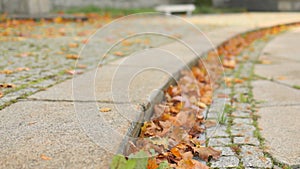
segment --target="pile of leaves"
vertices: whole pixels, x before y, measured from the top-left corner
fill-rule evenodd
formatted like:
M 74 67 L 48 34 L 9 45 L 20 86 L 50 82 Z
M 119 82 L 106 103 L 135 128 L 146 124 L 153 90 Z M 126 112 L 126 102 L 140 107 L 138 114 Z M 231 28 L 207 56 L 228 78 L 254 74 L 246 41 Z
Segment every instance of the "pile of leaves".
M 206 169 L 209 167 L 195 159 L 200 158 L 201 160 L 208 161 L 211 159 L 216 159 L 220 156 L 221 152 L 213 149 L 212 147 L 205 147 L 205 140 L 200 140 L 199 137 L 205 130 L 205 128 L 212 125 L 206 121 L 203 114 L 212 102 L 213 89 L 219 86 L 216 79 L 221 78 L 222 74 L 216 67 L 220 66 L 219 57 L 222 61 L 221 66 L 226 69 L 234 69 L 237 64 L 236 56 L 240 54 L 244 48 L 248 47 L 253 42 L 258 39 L 263 39 L 270 35 L 277 34 L 287 29 L 287 26 L 277 26 L 275 27 L 260 30 L 241 35 L 231 39 L 218 47 L 217 52 L 212 51 L 208 53 L 206 61 L 199 61 L 197 66 L 192 67 L 191 70 L 183 70 L 180 78 L 176 86 L 169 86 L 165 91 L 165 100 L 161 103 L 154 106 L 154 114 L 150 121 L 144 122 L 139 138 L 134 142 L 129 142 L 129 156 L 125 157 L 121 155 L 115 156 L 112 163 L 111 168 L 116 169 L 132 169 L 136 168 L 159 169 L 173 168 L 182 169 L 195 169 L 193 168 Z M 135 160 L 135 158 L 147 160 L 140 166 L 141 162 Z M 228 85 L 228 80 L 224 79 Z M 143 153 L 143 159 L 141 156 Z

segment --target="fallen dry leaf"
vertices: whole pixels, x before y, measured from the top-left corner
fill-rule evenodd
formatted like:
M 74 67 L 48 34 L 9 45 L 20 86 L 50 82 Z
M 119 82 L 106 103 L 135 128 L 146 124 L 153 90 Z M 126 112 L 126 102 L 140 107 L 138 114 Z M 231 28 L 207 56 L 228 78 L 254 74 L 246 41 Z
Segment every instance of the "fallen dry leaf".
M 156 158 L 149 158 L 148 160 L 147 169 L 156 169 L 160 166 L 157 165 Z
M 99 111 L 102 112 L 109 112 L 113 109 L 107 107 L 103 107 L 102 109 L 101 107 Z
M 17 87 L 13 84 L 0 84 L 0 88 L 14 88 Z
M 75 59 L 73 60 L 79 59 L 79 55 L 73 54 L 67 54 L 66 57 L 68 59 Z
M 118 56 L 124 56 L 125 54 L 123 52 L 119 51 L 115 52 L 114 51 L 113 55 Z
M 53 159 L 49 157 L 43 154 L 42 155 L 41 153 L 40 158 L 47 161 Z
M 208 162 L 210 158 L 217 159 L 220 157 L 221 153 L 221 151 L 215 150 L 211 147 L 194 147 L 194 149 L 193 147 L 194 151 L 198 153 L 199 157 L 203 160 L 207 161 Z
M 223 66 L 226 68 L 234 69 L 236 65 L 236 61 L 232 59 L 230 60 L 225 59 L 224 61 L 223 59 Z
M 79 44 L 77 43 L 71 43 L 67 45 L 70 47 L 68 48 L 78 48 L 79 46 Z

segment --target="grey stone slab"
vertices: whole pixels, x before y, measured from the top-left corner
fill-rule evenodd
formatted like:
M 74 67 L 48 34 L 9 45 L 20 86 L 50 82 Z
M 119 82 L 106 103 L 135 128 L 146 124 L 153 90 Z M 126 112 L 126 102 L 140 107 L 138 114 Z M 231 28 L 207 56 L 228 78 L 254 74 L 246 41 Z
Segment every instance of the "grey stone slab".
M 290 31 L 277 37 L 273 40 L 266 46 L 262 52 L 261 60 L 266 60 L 270 61 L 270 64 L 260 64 L 255 66 L 255 73 L 261 76 L 269 78 L 291 85 L 300 85 L 300 72 L 299 68 L 300 64 L 300 60 L 297 54 L 300 52 L 299 44 L 300 33 L 300 29 L 297 28 L 292 31 Z
M 241 111 L 237 110 L 239 111 L 234 111 L 232 112 L 232 116 L 237 117 L 248 117 L 252 116 L 252 112 L 248 110 L 243 111 L 239 110 Z
M 225 146 L 231 144 L 231 139 L 229 138 L 210 138 L 209 141 L 208 146 Z
M 222 151 L 221 157 L 222 156 L 231 156 L 235 155 L 235 154 L 230 147 L 214 147 L 214 149 L 221 151 Z
M 268 148 L 268 150 L 275 159 L 281 162 L 297 168 L 300 167 L 300 148 L 299 144 L 300 136 L 299 132 L 300 128 L 300 123 L 299 125 L 300 117 L 300 106 L 290 106 L 288 107 L 268 107 L 259 109 L 258 115 L 262 116 L 258 120 L 259 127 L 263 129 L 261 131 L 262 136 L 266 139 L 265 143 Z
M 156 69 L 145 69 L 142 67 L 130 67 L 105 66 L 107 67 L 100 68 L 66 81 L 60 84 L 54 86 L 44 91 L 31 96 L 30 97 L 31 99 L 66 100 L 88 101 L 92 101 L 119 102 L 126 102 L 128 103 L 133 102 L 146 103 L 154 93 L 154 95 L 157 93 L 162 93 L 161 88 L 168 83 L 172 75 L 168 75 L 167 73 L 162 70 Z
M 239 165 L 239 159 L 235 156 L 227 156 L 225 157 L 220 157 L 217 161 L 213 160 L 211 162 L 211 167 L 225 168 L 236 167 Z
M 253 90 L 254 98 L 259 101 L 263 102 L 259 105 L 262 106 L 275 106 L 280 105 L 299 104 L 300 102 L 300 91 L 280 84 L 264 80 L 260 80 L 252 82 L 253 86 Z
M 111 104 L 79 103 L 68 103 L 42 102 L 19 102 L 0 111 L 0 116 L 1 120 L 0 125 L 0 168 L 100 168 L 107 167 L 112 157 L 118 150 L 122 141 L 126 135 L 129 125 L 128 118 L 120 118 L 120 112 Z M 109 107 L 113 110 L 109 112 L 99 112 L 99 107 Z M 41 158 L 42 154 L 52 159 L 44 160 Z
M 242 156 L 242 160 L 244 167 L 261 168 L 272 168 L 273 165 L 271 159 L 264 156 L 263 152 L 257 147 L 253 146 L 242 146 L 240 155 Z
M 218 125 L 215 127 L 208 128 L 206 129 L 207 137 L 228 137 L 229 135 L 226 131 L 227 127 L 226 126 Z
M 254 132 L 256 128 L 254 126 L 246 124 L 235 124 L 231 126 L 231 134 L 235 136 L 240 136 L 253 137 L 253 132 Z
M 253 122 L 254 121 L 250 118 L 234 118 L 233 121 L 234 124 L 252 124 Z
M 233 142 L 236 144 L 249 144 L 257 146 L 261 145 L 260 144 L 260 143 L 258 139 L 254 137 L 234 137 Z

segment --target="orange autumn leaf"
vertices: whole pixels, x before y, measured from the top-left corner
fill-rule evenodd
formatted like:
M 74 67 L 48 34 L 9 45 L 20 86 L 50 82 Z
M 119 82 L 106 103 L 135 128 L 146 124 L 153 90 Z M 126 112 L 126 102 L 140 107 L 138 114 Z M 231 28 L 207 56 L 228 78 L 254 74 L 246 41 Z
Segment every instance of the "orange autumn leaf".
M 67 57 L 65 58 L 70 59 L 75 59 L 73 60 L 79 59 L 79 55 L 73 54 L 69 54 L 65 56 Z
M 50 160 L 51 160 L 51 158 L 43 154 L 39 156 L 41 157 L 40 158 L 47 161 Z
M 77 43 L 71 43 L 67 45 L 70 47 L 68 48 L 78 48 L 79 46 L 79 44 Z
M 102 109 L 101 107 L 99 111 L 102 112 L 109 112 L 113 109 L 107 107 L 103 107 Z
M 147 169 L 156 169 L 160 166 L 157 165 L 156 158 L 151 158 L 149 159 L 148 160 Z
M 0 91 L 0 98 L 3 97 L 4 94 Z
M 14 88 L 17 87 L 13 84 L 9 84 L 3 83 L 5 84 L 0 84 L 0 88 Z
M 194 147 L 194 149 L 193 147 L 194 151 L 198 153 L 200 159 L 201 158 L 203 160 L 208 161 L 211 156 L 214 159 L 218 159 L 220 157 L 221 153 L 221 151 L 216 150 L 211 147 Z
M 174 147 L 170 150 L 172 154 L 178 158 L 181 158 L 182 157 L 180 152 L 177 147 Z
M 14 72 L 11 70 L 2 70 L 1 72 L 0 70 L 0 74 L 12 74 Z
M 124 56 L 125 54 L 123 52 L 119 51 L 112 53 L 116 56 Z
M 236 65 L 236 61 L 234 59 L 228 60 L 229 59 L 224 59 L 223 62 L 223 66 L 226 68 L 234 69 Z

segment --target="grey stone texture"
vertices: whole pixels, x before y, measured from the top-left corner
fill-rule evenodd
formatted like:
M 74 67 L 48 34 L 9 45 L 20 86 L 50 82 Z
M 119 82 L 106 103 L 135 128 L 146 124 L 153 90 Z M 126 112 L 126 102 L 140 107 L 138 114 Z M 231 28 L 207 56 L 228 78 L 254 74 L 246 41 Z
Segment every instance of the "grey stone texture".
M 241 151 L 242 160 L 243 164 L 245 167 L 262 168 L 272 168 L 273 165 L 271 159 L 267 157 L 265 157 L 262 151 L 257 147 L 251 146 L 249 146 L 245 145 L 247 146 L 242 146 Z
M 263 137 L 266 139 L 265 144 L 268 148 L 267 150 L 276 160 L 294 167 L 300 167 L 300 152 L 299 143 L 300 137 L 299 132 L 300 126 L 299 122 L 300 118 L 300 106 L 292 106 L 288 107 L 270 107 L 260 108 L 258 114 L 262 117 L 258 120 L 259 124 L 259 127 L 262 128 L 261 132 Z
M 235 156 L 224 156 L 226 157 L 221 157 L 216 161 L 212 160 L 211 163 L 211 167 L 216 168 L 214 167 L 223 168 L 233 168 L 238 166 L 239 164 L 239 159 Z
M 260 144 L 260 143 L 258 139 L 254 137 L 234 137 L 233 142 L 233 143 L 238 144 L 249 144 L 257 146 L 261 145 Z
M 294 168 L 300 167 L 300 155 L 299 142 L 300 138 L 299 131 L 300 127 L 299 123 L 300 117 L 300 91 L 293 88 L 293 85 L 299 84 L 299 72 L 300 61 L 297 55 L 299 48 L 295 43 L 298 42 L 300 35 L 300 28 L 295 29 L 290 31 L 277 37 L 268 44 L 263 50 L 260 59 L 263 60 L 267 60 L 271 64 L 264 64 L 256 65 L 255 73 L 261 76 L 274 79 L 273 81 L 261 80 L 253 82 L 254 99 L 262 101 L 265 101 L 258 105 L 261 107 L 257 113 L 261 118 L 258 119 L 258 124 L 261 129 L 262 137 L 266 139 L 265 143 L 267 150 L 275 160 Z
M 231 139 L 229 138 L 210 138 L 209 141 L 208 146 L 225 146 L 231 144 Z

